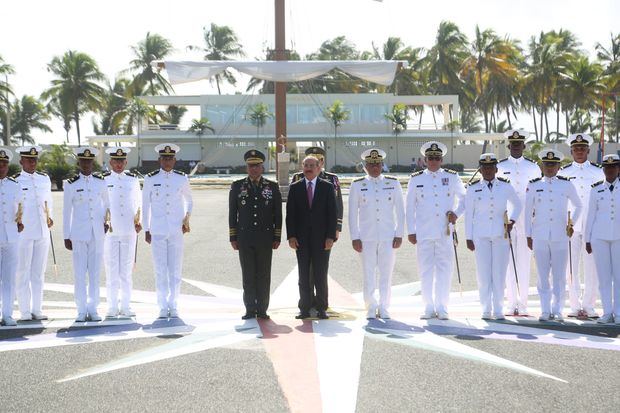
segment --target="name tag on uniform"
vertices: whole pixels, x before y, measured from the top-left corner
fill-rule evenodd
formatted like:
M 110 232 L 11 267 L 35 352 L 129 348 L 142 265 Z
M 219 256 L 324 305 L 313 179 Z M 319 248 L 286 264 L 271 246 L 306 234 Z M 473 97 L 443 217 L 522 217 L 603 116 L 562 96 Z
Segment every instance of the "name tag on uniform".
M 393 187 L 389 187 L 385 188 L 382 189 L 386 190 L 392 190 L 395 188 Z
M 605 192 L 605 189 L 597 191 L 598 193 Z
M 161 184 L 155 184 L 152 186 L 161 186 Z
M 369 189 L 366 188 L 362 188 L 361 191 L 366 191 Z
M 508 171 L 504 171 L 503 174 L 509 174 L 512 172 Z
M 77 189 L 76 192 L 80 192 L 84 191 L 84 189 Z
M 424 187 L 424 185 L 418 185 L 415 187 L 419 188 Z
M 481 189 L 477 189 L 479 190 L 475 190 L 475 192 L 480 192 L 483 190 Z
M 540 189 L 536 190 L 536 192 L 544 192 L 544 190 L 543 189 Z
M 110 188 L 114 187 L 114 185 L 108 185 L 108 188 Z
M 28 190 L 28 188 L 22 188 L 22 190 Z

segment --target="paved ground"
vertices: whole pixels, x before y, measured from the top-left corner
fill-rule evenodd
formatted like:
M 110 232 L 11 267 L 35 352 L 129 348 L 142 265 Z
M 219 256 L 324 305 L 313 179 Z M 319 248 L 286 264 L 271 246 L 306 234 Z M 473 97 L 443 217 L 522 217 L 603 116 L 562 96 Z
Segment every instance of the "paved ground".
M 393 320 L 367 322 L 358 293 L 362 290 L 361 267 L 345 229 L 333 252 L 330 269 L 330 303 L 337 316 L 325 321 L 294 321 L 296 294 L 295 254 L 285 245 L 274 253 L 272 288 L 271 322 L 242 321 L 241 284 L 238 259 L 228 242 L 226 189 L 196 189 L 192 232 L 186 236 L 180 320 L 157 321 L 150 248 L 141 239 L 134 279 L 134 308 L 139 313 L 135 320 L 109 320 L 78 327 L 73 322 L 71 255 L 61 248 L 61 193 L 54 193 L 57 225 L 54 230 L 59 273 L 56 277 L 50 259 L 45 296 L 45 311 L 52 318 L 46 323 L 22 323 L 16 328 L 0 327 L 0 380 L 3 390 L 0 405 L 2 411 L 182 411 L 312 411 L 339 412 L 362 411 L 538 411 L 561 410 L 584 411 L 617 411 L 620 405 L 620 328 L 577 321 L 541 324 L 533 319 L 509 319 L 503 323 L 479 320 L 473 254 L 458 246 L 463 278 L 462 295 L 454 278 L 450 321 L 419 321 L 421 309 L 415 250 L 409 243 L 398 251 L 394 280 Z M 537 311 L 537 298 L 532 288 L 532 311 Z

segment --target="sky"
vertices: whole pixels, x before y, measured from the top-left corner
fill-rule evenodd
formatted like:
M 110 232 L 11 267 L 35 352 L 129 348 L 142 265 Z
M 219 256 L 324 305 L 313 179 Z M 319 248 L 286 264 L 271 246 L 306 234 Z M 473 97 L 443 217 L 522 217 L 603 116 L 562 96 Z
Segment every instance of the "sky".
M 123 0 L 92 1 L 64 0 L 20 0 L 0 2 L 0 54 L 17 72 L 8 79 L 17 97 L 27 94 L 37 96 L 50 85 L 51 76 L 45 68 L 52 58 L 69 50 L 81 51 L 89 54 L 97 61 L 102 72 L 112 81 L 120 71 L 128 68 L 133 55 L 130 46 L 138 43 L 148 32 L 160 34 L 172 41 L 176 51 L 169 59 L 200 60 L 200 53 L 187 51 L 187 45 L 203 45 L 203 29 L 212 23 L 231 26 L 238 35 L 249 59 L 263 57 L 265 47 L 273 47 L 274 29 L 273 0 Z M 443 20 L 454 21 L 471 40 L 477 23 L 481 29 L 491 28 L 501 35 L 507 34 L 526 45 L 529 38 L 543 31 L 563 28 L 573 31 L 582 43 L 582 47 L 593 56 L 595 43 L 609 44 L 612 31 L 616 34 L 620 31 L 620 0 L 448 0 L 436 1 L 402 0 L 286 0 L 287 46 L 296 50 L 303 56 L 317 50 L 323 41 L 343 34 L 361 50 L 370 50 L 373 42 L 379 46 L 390 36 L 398 36 L 408 45 L 427 48 L 432 46 L 439 23 Z M 196 95 L 218 93 L 206 80 L 175 87 L 177 95 Z M 34 134 L 39 143 L 59 143 L 65 138 L 60 120 L 53 120 L 50 124 L 53 134 Z M 80 125 L 84 136 L 92 135 L 91 115 L 87 115 Z M 244 92 L 247 84 L 242 80 L 236 89 Z M 227 87 L 223 93 L 235 93 L 235 88 Z M 71 132 L 71 140 L 76 142 L 75 127 Z

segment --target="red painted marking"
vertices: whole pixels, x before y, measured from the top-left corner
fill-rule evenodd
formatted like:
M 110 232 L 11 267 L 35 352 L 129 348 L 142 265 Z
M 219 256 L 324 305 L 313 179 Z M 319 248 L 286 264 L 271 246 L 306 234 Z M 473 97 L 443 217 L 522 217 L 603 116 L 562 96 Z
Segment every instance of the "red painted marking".
M 292 412 L 322 412 L 322 404 L 317 366 L 317 359 L 313 335 L 312 322 L 308 320 L 299 321 L 291 318 L 291 320 L 278 320 L 278 324 L 272 320 L 258 320 L 263 336 L 263 341 L 265 348 L 272 363 L 281 388 Z

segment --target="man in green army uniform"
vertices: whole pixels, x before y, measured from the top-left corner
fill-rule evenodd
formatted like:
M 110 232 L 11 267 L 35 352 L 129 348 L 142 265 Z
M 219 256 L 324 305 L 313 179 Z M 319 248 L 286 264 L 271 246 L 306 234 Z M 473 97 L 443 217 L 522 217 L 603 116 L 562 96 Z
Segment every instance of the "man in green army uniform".
M 232 183 L 229 195 L 229 227 L 230 243 L 234 250 L 238 250 L 242 273 L 243 291 L 243 299 L 246 310 L 243 320 L 254 318 L 268 319 L 267 310 L 269 303 L 271 273 L 272 251 L 279 247 L 281 238 L 282 216 L 282 200 L 278 184 L 263 177 L 263 163 L 266 155 L 257 150 L 250 150 L 244 154 L 248 176 Z

